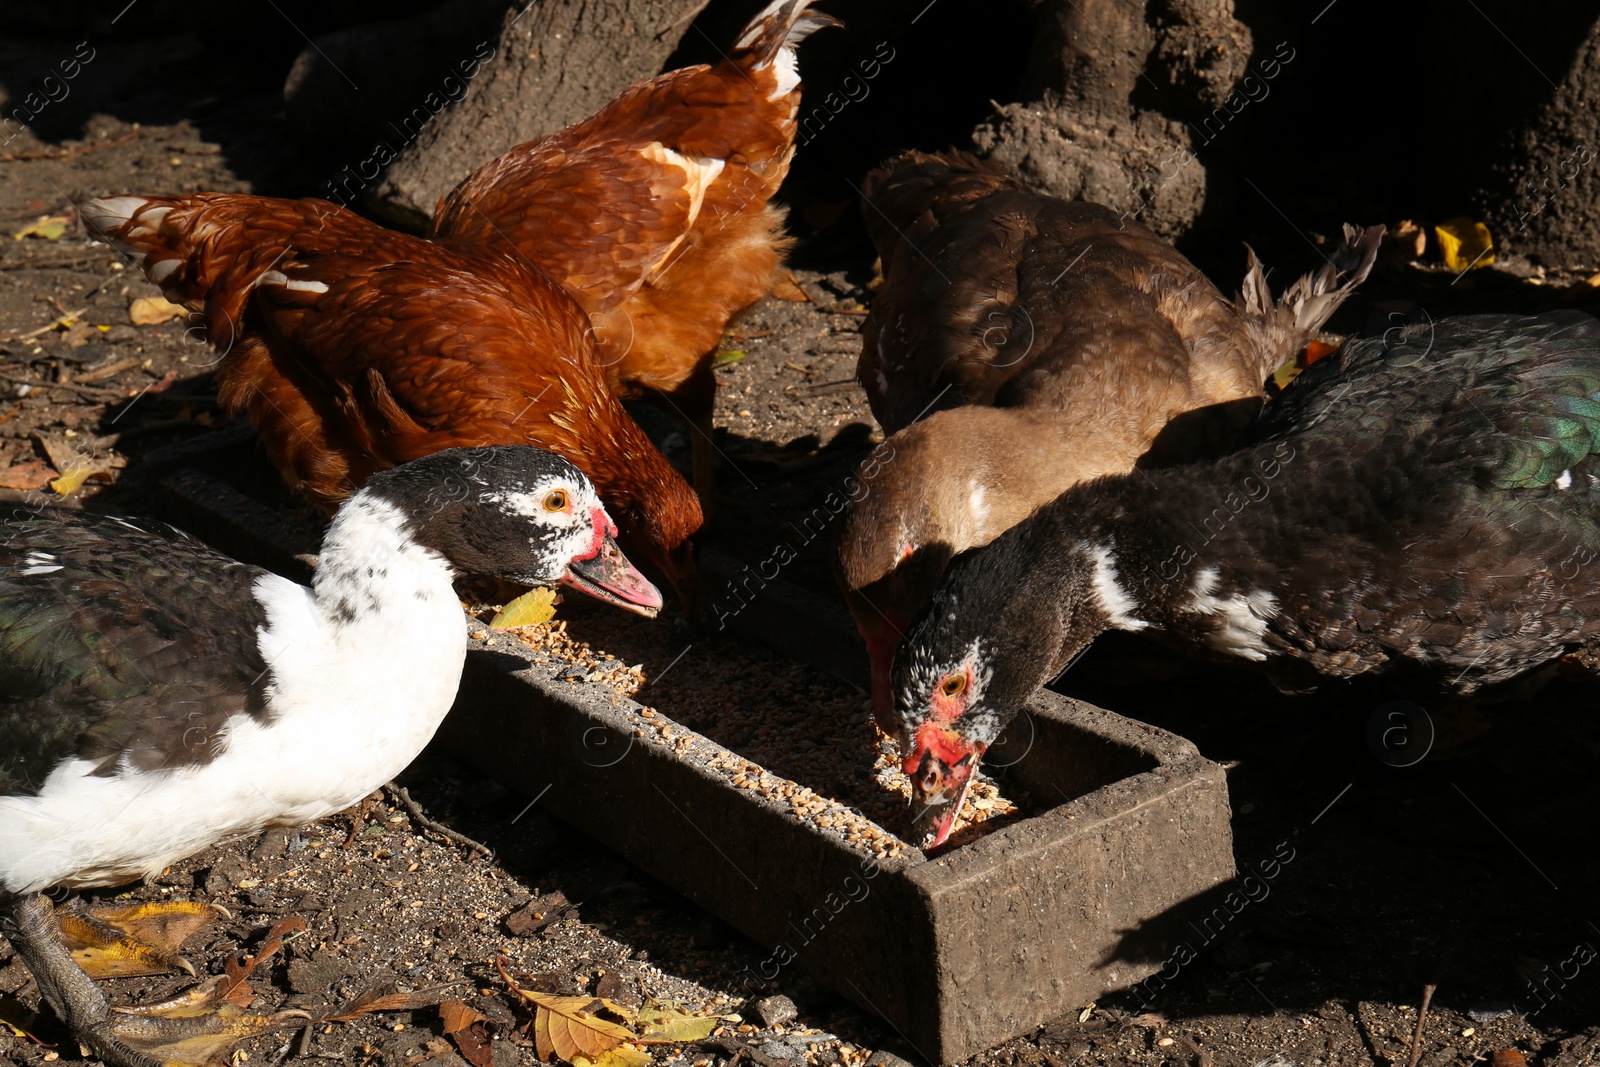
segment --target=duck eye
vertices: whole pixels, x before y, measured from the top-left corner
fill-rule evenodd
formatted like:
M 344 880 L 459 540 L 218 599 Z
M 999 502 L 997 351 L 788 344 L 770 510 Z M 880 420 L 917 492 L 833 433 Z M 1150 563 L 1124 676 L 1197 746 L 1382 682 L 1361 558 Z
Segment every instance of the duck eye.
M 559 489 L 550 492 L 545 496 L 542 502 L 544 509 L 550 512 L 558 512 L 565 511 L 568 506 L 568 496 L 565 490 Z
M 950 699 L 960 696 L 965 690 L 967 686 L 967 679 L 965 674 L 953 674 L 945 678 L 940 686 L 940 692 L 943 697 Z

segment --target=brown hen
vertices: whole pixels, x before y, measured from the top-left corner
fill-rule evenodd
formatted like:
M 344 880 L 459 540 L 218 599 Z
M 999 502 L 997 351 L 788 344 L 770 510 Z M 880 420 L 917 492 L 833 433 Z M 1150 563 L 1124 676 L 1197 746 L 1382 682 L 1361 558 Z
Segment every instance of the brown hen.
M 953 554 L 987 543 L 1075 484 L 1132 469 L 1196 461 L 1225 451 L 1260 406 L 1266 377 L 1308 342 L 1370 269 L 1383 228 L 1346 232 L 1346 242 L 1319 272 L 1296 281 L 1275 305 L 1253 252 L 1241 299 L 1230 301 L 1181 253 L 1140 224 L 1101 206 L 1037 195 L 995 166 L 963 155 L 908 152 L 867 176 L 863 212 L 883 263 L 884 281 L 864 325 L 858 376 L 889 439 L 868 463 L 874 472 L 869 491 L 847 513 L 836 549 L 839 576 L 872 660 L 875 709 L 889 709 L 889 663 L 901 635 L 927 601 Z
M 423 239 L 385 229 L 327 201 L 272 199 L 245 195 L 201 194 L 163 197 L 122 196 L 91 201 L 81 211 L 91 231 L 127 253 L 168 298 L 202 315 L 207 337 L 220 354 L 219 395 L 228 411 L 248 413 L 285 481 L 330 511 L 372 473 L 449 447 L 533 443 L 567 457 L 591 479 L 620 528 L 622 541 L 657 565 L 682 595 L 690 571 L 689 538 L 702 524 L 697 497 L 612 395 L 595 355 L 585 315 L 564 290 L 516 256 L 478 245 Z
M 786 175 L 793 152 L 800 93 L 794 46 L 810 33 L 838 20 L 806 9 L 811 0 L 775 0 L 750 21 L 723 62 L 676 70 L 634 85 L 596 115 L 538 141 L 521 144 L 484 166 L 439 201 L 432 234 L 517 251 L 566 287 L 590 315 L 609 384 L 623 398 L 648 397 L 692 423 L 695 485 L 707 500 L 711 485 L 711 433 L 716 384 L 711 359 L 730 318 L 767 295 L 789 242 L 783 232 L 784 211 L 769 201 Z

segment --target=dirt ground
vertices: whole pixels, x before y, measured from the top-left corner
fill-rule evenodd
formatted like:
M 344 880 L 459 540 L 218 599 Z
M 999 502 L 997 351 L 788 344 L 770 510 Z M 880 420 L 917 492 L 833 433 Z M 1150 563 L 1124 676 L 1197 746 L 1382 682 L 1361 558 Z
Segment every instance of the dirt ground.
M 1425 986 L 1438 986 L 1418 1044 L 1421 1065 L 1469 1064 L 1514 1047 L 1536 1065 L 1600 1064 L 1600 908 L 1596 908 L 1599 731 L 1592 683 L 1562 679 L 1530 702 L 1475 708 L 1436 701 L 1424 709 L 1436 733 L 1428 759 L 1402 768 L 1383 761 L 1368 738 L 1393 694 L 1353 686 L 1288 701 L 1250 674 L 1190 664 L 1133 638 L 1103 641 L 1057 685 L 1066 693 L 1181 733 L 1231 769 L 1236 858 L 1242 874 L 1281 861 L 1225 930 L 1195 934 L 1196 957 L 1166 985 L 1111 995 L 969 1061 L 975 1067 L 1106 1065 L 1406 1065 Z M 431 817 L 494 848 L 492 860 L 429 833 L 385 795 L 358 822 L 346 815 L 209 849 L 128 895 L 209 899 L 233 911 L 190 956 L 203 975 L 258 944 L 275 919 L 298 913 L 310 924 L 257 984 L 262 1006 L 325 1013 L 373 988 L 450 989 L 510 1034 L 518 1022 L 489 961 L 498 953 L 545 991 L 676 998 L 725 1020 L 712 1043 L 656 1051 L 658 1063 L 705 1067 L 859 1064 L 918 1055 L 892 1028 L 794 973 L 768 991 L 794 999 L 798 1018 L 768 1026 L 733 981 L 763 950 L 594 842 L 448 757 L 430 751 L 401 780 Z M 214 401 L 209 352 L 177 322 L 134 326 L 129 302 L 157 292 L 72 223 L 57 240 L 8 236 L 91 195 L 209 190 L 307 196 L 334 166 L 290 148 L 270 82 L 228 65 L 188 36 L 102 44 L 71 95 L 0 149 L 0 468 L 35 482 L 76 462 L 100 473 L 61 504 L 142 512 L 167 447 L 229 429 Z M 800 250 L 797 278 L 811 302 L 766 301 L 735 327 L 719 377 L 719 514 L 705 541 L 748 560 L 787 534 L 787 518 L 814 505 L 864 455 L 876 432 L 852 375 L 872 266 L 864 245 L 832 235 Z M 308 1063 L 318 1058 L 397 1067 L 460 1065 L 431 1008 L 282 1031 L 246 1044 L 234 1063 Z M 1463 279 L 1418 268 L 1384 267 L 1336 327 L 1358 328 L 1380 299 L 1411 301 L 1433 314 L 1585 304 L 1593 291 L 1578 278 L 1535 278 L 1513 263 Z M 75 46 L 69 39 L 0 42 L 5 91 L 14 97 Z M 27 1065 L 78 1058 L 46 1018 L 21 1038 L 0 1026 L 0 1056 Z M 38 1003 L 26 970 L 0 944 L 0 1006 Z M 117 1001 L 151 1001 L 191 982 L 168 977 L 110 982 Z M 830 594 L 820 542 L 808 547 L 784 578 Z M 640 414 L 676 461 L 687 463 L 683 428 L 645 411 Z M 533 1063 L 534 1050 L 510 1038 L 495 1043 L 495 1064 Z M 1281 262 L 1277 282 L 1310 263 Z M 713 643 L 699 654 L 748 655 Z M 11 488 L 9 498 L 39 499 L 38 490 Z

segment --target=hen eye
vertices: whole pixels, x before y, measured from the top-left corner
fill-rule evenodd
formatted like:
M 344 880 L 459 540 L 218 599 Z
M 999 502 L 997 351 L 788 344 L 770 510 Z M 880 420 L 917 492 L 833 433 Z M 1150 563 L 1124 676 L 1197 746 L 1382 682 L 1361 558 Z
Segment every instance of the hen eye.
M 940 686 L 940 694 L 947 699 L 952 699 L 961 695 L 967 687 L 967 678 L 965 674 L 953 674 L 945 678 Z
M 550 492 L 545 496 L 542 502 L 544 509 L 550 512 L 561 512 L 566 510 L 568 506 L 568 496 L 565 490 L 559 489 Z

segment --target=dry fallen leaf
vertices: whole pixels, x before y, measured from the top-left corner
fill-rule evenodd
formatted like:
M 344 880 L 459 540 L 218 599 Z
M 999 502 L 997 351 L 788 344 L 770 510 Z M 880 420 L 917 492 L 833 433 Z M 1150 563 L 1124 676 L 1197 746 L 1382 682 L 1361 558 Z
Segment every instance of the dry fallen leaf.
M 14 239 L 20 240 L 29 236 L 51 241 L 59 240 L 65 233 L 70 222 L 70 217 L 43 215 L 14 233 Z
M 602 1063 L 606 1067 L 627 1067 L 628 1061 L 625 1056 L 622 1062 L 607 1061 L 604 1056 L 624 1043 L 638 1040 L 637 1035 L 623 1023 L 601 1017 L 595 1009 L 602 1010 L 627 1022 L 632 1022 L 632 1015 L 625 1007 L 611 1000 L 589 996 L 559 996 L 522 989 L 505 970 L 503 958 L 496 957 L 494 963 L 509 991 L 535 1011 L 533 1033 L 538 1058 L 547 1061 L 555 1057 L 579 1067 L 593 1067 Z M 589 1062 L 580 1065 L 579 1058 Z
M 787 270 L 781 270 L 775 280 L 770 291 L 774 298 L 788 302 L 812 302 L 810 297 L 799 284 L 793 273 Z
M 1403 220 L 1383 236 L 1385 245 L 1398 249 L 1408 258 L 1413 259 L 1421 258 L 1425 254 L 1426 244 L 1426 234 L 1424 229 L 1412 220 Z
M 1302 372 L 1316 362 L 1337 350 L 1338 346 L 1313 339 L 1294 357 L 1277 368 L 1269 378 L 1270 384 L 1281 392 Z
M 721 1022 L 718 1018 L 695 1015 L 685 1010 L 675 1001 L 659 1001 L 652 998 L 641 1007 L 637 1016 L 640 1033 L 640 1042 L 644 1044 L 694 1042 L 707 1039 Z
M 450 989 L 450 985 L 435 985 L 430 989 L 420 989 L 415 992 L 396 991 L 394 985 L 382 984 L 364 990 L 340 1007 L 338 1013 L 323 1017 L 324 1022 L 349 1022 L 376 1011 L 419 1011 L 423 1008 L 433 1008 L 445 1000 L 445 992 Z
M 535 1042 L 541 1059 L 550 1060 L 551 1053 L 568 1062 L 579 1056 L 595 1059 L 636 1036 L 626 1025 L 603 1017 L 590 1009 L 598 1007 L 616 1014 L 623 1014 L 614 1003 L 587 996 L 559 996 L 527 991 L 518 994 L 538 1006 L 534 1027 Z
M 554 616 L 556 592 L 552 589 L 538 588 L 520 596 L 504 606 L 493 618 L 489 624 L 492 629 L 506 629 L 516 627 L 542 624 Z
M 84 346 L 95 336 L 95 332 L 90 325 L 81 321 L 74 321 L 67 328 L 65 332 L 65 339 L 71 348 L 76 348 Z
M 256 968 L 274 956 L 282 946 L 286 935 L 308 928 L 306 922 L 301 916 L 291 915 L 275 923 L 270 929 L 256 953 L 248 957 L 229 957 L 225 962 L 226 978 L 216 993 L 216 997 L 242 1008 L 248 1007 L 255 997 L 246 981 Z
M 171 302 L 162 297 L 140 297 L 131 303 L 129 309 L 130 320 L 136 325 L 153 325 L 166 322 L 186 314 L 185 309 L 180 305 Z
M 56 472 L 39 460 L 30 460 L 25 462 L 0 470 L 0 488 L 19 490 L 41 490 L 56 477 Z
M 1484 224 L 1465 217 L 1459 217 L 1439 224 L 1434 228 L 1447 267 L 1452 271 L 1460 273 L 1472 268 L 1486 266 L 1494 262 L 1493 241 L 1488 227 Z
M 414 1011 L 441 1005 L 444 993 L 452 987 L 444 985 L 416 991 L 396 991 L 393 986 L 386 983 L 365 990 L 341 1007 L 337 1014 L 326 1016 L 326 1021 L 349 1022 L 367 1013 L 397 1011 Z
M 444 1034 L 448 1035 L 464 1029 L 476 1022 L 487 1020 L 486 1016 L 457 999 L 449 999 L 438 1004 Z
M 91 465 L 74 465 L 47 483 L 54 494 L 61 496 L 68 496 L 79 490 L 91 476 L 100 475 L 99 480 L 110 481 L 110 471 L 98 471 Z
M 620 1045 L 592 1059 L 581 1055 L 574 1055 L 571 1060 L 573 1067 L 646 1067 L 654 1061 L 649 1053 L 629 1045 Z
M 474 1067 L 493 1067 L 491 1024 L 487 1017 L 459 1000 L 451 999 L 440 1003 L 439 1010 L 443 1032 L 453 1041 L 462 1058 L 466 1059 Z

